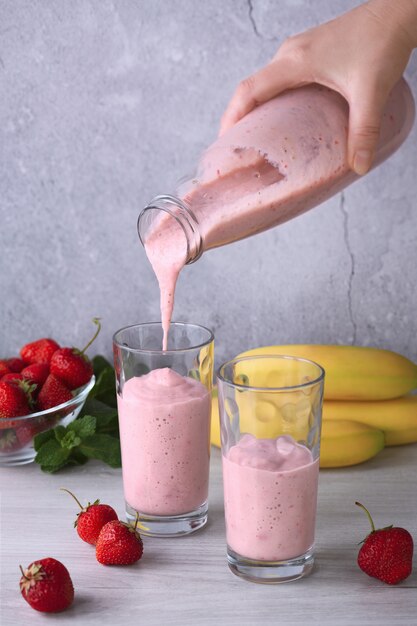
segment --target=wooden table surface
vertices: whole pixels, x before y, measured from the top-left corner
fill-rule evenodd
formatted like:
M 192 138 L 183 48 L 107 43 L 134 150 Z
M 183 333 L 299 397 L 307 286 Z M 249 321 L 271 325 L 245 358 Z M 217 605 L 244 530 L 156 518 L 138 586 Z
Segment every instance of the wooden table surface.
M 321 471 L 316 545 L 317 563 L 314 573 L 308 578 L 288 584 L 271 586 L 249 583 L 234 576 L 226 566 L 220 455 L 218 450 L 213 450 L 211 469 L 210 516 L 207 527 L 194 535 L 178 539 L 144 538 L 144 556 L 138 564 L 128 567 L 104 567 L 96 562 L 94 548 L 80 541 L 72 525 L 76 514 L 75 502 L 58 488 L 64 486 L 74 491 L 82 502 L 98 498 L 114 506 L 120 515 L 124 513 L 121 473 L 94 462 L 53 475 L 43 474 L 35 464 L 9 469 L 0 468 L 1 522 L 1 595 L 0 626 L 69 623 L 81 624 L 168 626 L 243 625 L 247 626 L 289 624 L 408 626 L 417 624 L 417 558 L 412 576 L 398 587 L 390 587 L 363 574 L 356 565 L 357 545 L 369 530 L 366 516 L 353 504 L 356 499 L 368 506 L 378 527 L 393 523 L 408 528 L 417 541 L 417 444 L 398 448 L 388 448 L 367 464 L 348 469 Z M 70 571 L 76 591 L 76 599 L 72 608 L 65 613 L 47 616 L 34 612 L 22 599 L 18 590 L 19 563 L 26 567 L 32 560 L 52 556 L 62 561 Z

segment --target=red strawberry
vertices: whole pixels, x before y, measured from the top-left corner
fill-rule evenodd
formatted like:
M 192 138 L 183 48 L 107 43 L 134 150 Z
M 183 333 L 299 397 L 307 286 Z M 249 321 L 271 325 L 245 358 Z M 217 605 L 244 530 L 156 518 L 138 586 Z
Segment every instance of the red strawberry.
M 42 386 L 46 380 L 49 374 L 49 367 L 47 363 L 34 363 L 22 369 L 21 373 L 22 377 L 28 380 L 32 383 L 38 385 L 38 388 Z
M 11 358 L 6 361 L 8 367 L 11 372 L 15 372 L 19 373 L 26 366 L 26 362 L 19 358 L 15 357 L 16 358 Z
M 93 374 L 93 368 L 88 358 L 84 355 L 71 348 L 62 348 L 56 351 L 51 360 L 51 373 L 61 380 L 72 390 L 82 386 L 90 380 Z
M 12 384 L 9 382 L 0 381 L 0 418 L 7 418 L 27 415 L 30 411 L 30 407 L 28 397 L 24 390 L 18 385 Z
M 50 363 L 52 356 L 60 347 L 57 342 L 49 338 L 43 338 L 31 343 L 27 344 L 20 349 L 20 354 L 23 360 L 28 364 L 37 363 Z
M 92 545 L 96 545 L 98 537 L 103 526 L 110 521 L 117 520 L 118 518 L 116 513 L 112 507 L 106 504 L 100 504 L 100 500 L 96 500 L 93 504 L 88 503 L 84 508 L 72 492 L 62 487 L 61 490 L 65 491 L 71 495 L 80 507 L 81 512 L 77 513 L 77 518 L 73 526 L 77 528 L 78 534 L 82 540 Z
M 364 509 L 371 524 L 371 531 L 364 541 L 358 555 L 358 565 L 365 573 L 386 583 L 392 585 L 399 583 L 407 578 L 412 573 L 413 539 L 409 532 L 403 528 L 391 526 L 376 530 L 371 516 L 367 509 L 357 501 L 355 504 Z
M 6 360 L 0 360 L 0 378 L 1 378 L 5 375 L 10 373 L 11 370 L 9 368 Z
M 1 379 L 2 382 L 7 382 L 12 383 L 15 381 L 23 380 L 23 376 L 19 373 L 15 373 L 11 372 L 9 373 L 4 375 Z
M 24 572 L 21 567 L 22 575 L 20 582 L 20 588 L 23 597 L 33 609 L 43 612 L 59 612 L 65 610 L 72 604 L 74 597 L 74 591 L 73 584 L 68 571 L 64 565 L 59 561 L 53 558 L 46 558 L 33 562 Z
M 102 529 L 99 535 L 96 547 L 96 558 L 101 564 L 108 565 L 129 565 L 134 563 L 142 557 L 143 551 L 143 544 L 139 532 L 136 530 L 138 521 L 138 516 L 134 527 L 118 520 L 108 522 Z
M 55 352 L 51 360 L 50 365 L 51 373 L 64 382 L 69 389 L 73 390 L 86 384 L 91 378 L 93 374 L 93 369 L 90 361 L 84 353 L 93 342 L 100 331 L 101 325 L 98 318 L 94 318 L 93 321 L 98 327 L 93 337 L 81 351 L 75 348 L 70 348 L 66 347 L 60 349 Z
M 59 405 L 71 400 L 73 396 L 69 389 L 57 378 L 53 375 L 51 373 L 47 378 L 39 393 L 37 400 L 37 406 L 39 410 L 45 410 Z

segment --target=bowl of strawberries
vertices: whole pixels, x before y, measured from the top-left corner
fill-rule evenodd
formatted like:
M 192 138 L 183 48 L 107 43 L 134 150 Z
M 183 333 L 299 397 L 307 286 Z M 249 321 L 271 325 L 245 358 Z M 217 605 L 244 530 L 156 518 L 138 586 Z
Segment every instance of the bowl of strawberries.
M 32 462 L 36 454 L 33 443 L 34 436 L 59 425 L 66 426 L 77 418 L 95 382 L 92 365 L 85 352 L 100 331 L 100 322 L 96 317 L 94 321 L 98 327 L 94 336 L 83 350 L 61 346 L 51 338 L 43 338 L 24 345 L 20 351 L 20 356 L 0 360 L 0 466 L 20 465 Z

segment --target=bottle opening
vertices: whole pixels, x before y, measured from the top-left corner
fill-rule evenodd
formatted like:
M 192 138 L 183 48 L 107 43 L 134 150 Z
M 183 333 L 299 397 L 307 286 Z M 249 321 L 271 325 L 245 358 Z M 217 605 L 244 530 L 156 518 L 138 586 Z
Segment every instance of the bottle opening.
M 150 237 L 157 237 L 159 232 L 169 236 L 169 231 L 176 232 L 179 228 L 184 233 L 186 249 L 186 264 L 190 264 L 196 261 L 203 254 L 203 241 L 200 233 L 198 221 L 188 205 L 177 197 L 168 195 L 160 195 L 153 199 L 148 206 L 143 209 L 139 216 L 137 224 L 138 236 L 143 246 L 145 246 Z

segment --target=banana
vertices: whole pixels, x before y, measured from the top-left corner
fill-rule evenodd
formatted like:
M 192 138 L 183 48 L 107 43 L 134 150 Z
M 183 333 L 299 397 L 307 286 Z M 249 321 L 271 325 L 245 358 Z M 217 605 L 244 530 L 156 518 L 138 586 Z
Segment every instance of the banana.
M 380 430 L 358 422 L 347 420 L 329 420 L 323 421 L 322 428 L 321 448 L 320 455 L 320 467 L 325 468 L 331 468 L 355 465 L 366 461 L 377 455 L 384 447 L 384 433 Z
M 375 348 L 352 346 L 330 345 L 281 345 L 261 347 L 244 352 L 238 356 L 268 355 L 275 354 L 298 356 L 317 362 L 324 368 L 325 374 L 324 398 L 331 400 L 382 400 L 395 398 L 405 395 L 417 387 L 417 365 L 406 358 L 394 352 Z M 256 379 L 255 386 L 282 386 L 281 372 L 268 370 L 268 362 L 263 369 L 259 360 L 256 364 L 249 361 L 240 365 L 239 375 L 247 377 L 249 385 Z
M 327 420 L 323 423 L 322 430 L 320 461 L 320 467 L 339 467 L 352 465 L 366 461 L 376 455 L 384 446 L 384 436 L 383 432 L 368 425 L 348 420 Z M 212 403 L 211 443 L 219 448 L 221 444 L 218 401 L 217 396 L 217 390 L 213 390 Z M 257 436 L 274 437 L 280 434 L 270 423 L 266 432 L 257 432 Z
M 357 402 L 325 401 L 323 405 L 323 420 L 351 420 L 361 422 L 385 432 L 385 442 L 387 446 L 417 442 L 417 396 L 406 396 L 401 398 L 383 401 L 369 402 Z

